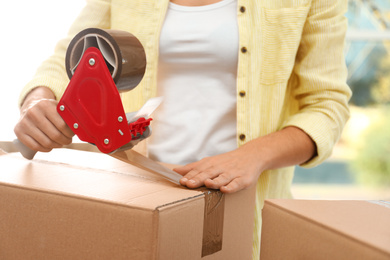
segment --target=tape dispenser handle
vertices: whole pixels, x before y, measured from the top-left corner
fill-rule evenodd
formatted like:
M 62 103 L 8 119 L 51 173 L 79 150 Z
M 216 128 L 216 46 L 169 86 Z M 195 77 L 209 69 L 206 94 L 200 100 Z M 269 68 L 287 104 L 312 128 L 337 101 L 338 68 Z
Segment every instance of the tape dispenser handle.
M 17 139 L 16 138 L 13 142 L 16 147 L 23 156 L 25 158 L 29 160 L 32 160 L 37 152 L 31 149 L 24 144 L 20 141 Z

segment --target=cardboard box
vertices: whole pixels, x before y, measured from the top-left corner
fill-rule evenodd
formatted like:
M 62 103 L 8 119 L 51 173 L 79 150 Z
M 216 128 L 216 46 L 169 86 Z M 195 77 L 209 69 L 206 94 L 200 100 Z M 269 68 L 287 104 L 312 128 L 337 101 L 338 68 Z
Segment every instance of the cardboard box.
M 363 201 L 325 201 L 303 200 L 266 200 L 263 212 L 263 223 L 261 245 L 261 260 L 295 259 L 338 260 L 364 260 L 379 260 L 390 259 L 390 206 L 389 202 Z
M 0 155 L 0 259 L 14 260 L 41 259 L 128 259 L 137 260 L 160 259 L 164 260 L 179 259 L 251 259 L 254 210 L 254 189 L 244 191 L 231 195 L 224 195 L 206 190 L 191 190 L 171 183 L 153 174 L 122 162 L 107 155 L 101 154 L 60 149 L 47 154 L 38 153 L 34 161 L 29 161 L 16 154 Z

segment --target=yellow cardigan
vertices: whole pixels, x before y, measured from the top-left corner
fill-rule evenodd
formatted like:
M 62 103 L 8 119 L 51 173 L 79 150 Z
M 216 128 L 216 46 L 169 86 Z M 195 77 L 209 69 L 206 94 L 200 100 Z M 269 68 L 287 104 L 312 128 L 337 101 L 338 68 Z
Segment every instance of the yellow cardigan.
M 339 138 L 343 127 L 349 116 L 348 103 L 351 93 L 346 83 L 347 72 L 343 52 L 347 22 L 344 14 L 347 8 L 347 0 L 238 0 L 237 14 L 239 29 L 239 59 L 237 79 L 237 141 L 238 145 L 288 126 L 295 126 L 303 130 L 316 142 L 318 156 L 301 166 L 310 168 L 324 161 L 331 153 L 333 147 Z M 122 95 L 126 111 L 135 111 L 148 99 L 156 95 L 156 79 L 159 44 L 159 35 L 169 0 L 88 0 L 85 7 L 70 29 L 68 37 L 58 43 L 54 55 L 43 63 L 32 80 L 22 91 L 19 102 L 36 86 L 46 86 L 52 89 L 58 99 L 61 95 L 69 82 L 64 67 L 64 57 L 68 43 L 76 33 L 87 27 L 109 28 L 129 31 L 139 38 L 145 47 L 147 55 L 147 70 L 141 85 L 129 92 Z M 258 180 L 257 188 L 253 253 L 253 259 L 259 259 L 261 224 L 261 211 L 265 198 L 291 198 L 290 187 L 293 176 L 294 166 L 281 169 L 263 172 Z

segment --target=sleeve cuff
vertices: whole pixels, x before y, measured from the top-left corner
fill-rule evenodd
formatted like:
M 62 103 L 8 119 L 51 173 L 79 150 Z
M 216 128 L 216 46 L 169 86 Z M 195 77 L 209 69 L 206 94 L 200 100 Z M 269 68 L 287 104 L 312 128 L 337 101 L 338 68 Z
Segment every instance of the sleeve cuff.
M 312 112 L 313 113 L 307 113 L 297 114 L 291 117 L 283 124 L 282 128 L 289 126 L 294 126 L 301 129 L 303 131 L 315 142 L 317 151 L 317 155 L 312 158 L 308 161 L 300 165 L 301 167 L 306 168 L 310 168 L 314 167 L 318 165 L 324 161 L 332 154 L 332 150 L 340 135 L 340 131 L 338 127 L 334 127 L 330 120 L 324 114 Z
M 39 78 L 35 78 L 28 83 L 22 90 L 19 96 L 18 104 L 20 108 L 26 96 L 34 89 L 41 86 L 49 88 L 54 94 L 57 100 L 62 97 L 63 94 L 67 86 L 68 82 L 66 81 L 51 78 L 41 77 L 37 77 Z

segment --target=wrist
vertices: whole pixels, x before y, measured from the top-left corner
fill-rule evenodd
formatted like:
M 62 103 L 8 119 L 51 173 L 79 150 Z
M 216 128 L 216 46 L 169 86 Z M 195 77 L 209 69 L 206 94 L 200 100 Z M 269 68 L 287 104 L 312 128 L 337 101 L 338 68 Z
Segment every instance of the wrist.
M 297 165 L 305 162 L 311 159 L 316 153 L 316 147 L 314 141 L 302 130 L 296 127 L 287 127 L 279 131 L 255 139 L 245 144 L 241 147 L 257 166 L 258 170 L 262 171 Z
M 29 105 L 39 100 L 45 99 L 49 99 L 56 100 L 56 98 L 54 94 L 49 88 L 41 86 L 39 86 L 30 91 L 25 98 L 20 108 L 21 113 L 31 106 Z
M 271 168 L 272 160 L 272 155 L 274 151 L 271 150 L 269 146 L 264 143 L 264 137 L 260 137 L 258 138 L 250 141 L 246 143 L 239 148 L 248 158 L 252 163 L 252 164 L 255 168 L 256 172 L 262 172 Z

